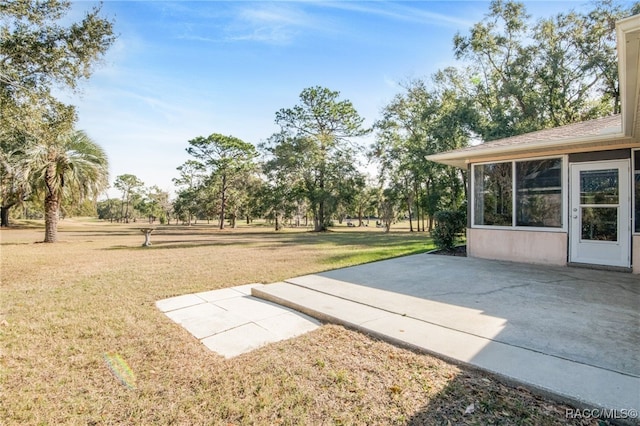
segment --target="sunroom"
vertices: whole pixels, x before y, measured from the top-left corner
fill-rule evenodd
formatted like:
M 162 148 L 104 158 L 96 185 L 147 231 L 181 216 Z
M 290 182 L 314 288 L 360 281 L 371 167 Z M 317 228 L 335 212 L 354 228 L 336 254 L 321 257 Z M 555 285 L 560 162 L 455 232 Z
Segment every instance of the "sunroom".
M 640 107 L 638 101 L 639 79 L 640 15 L 619 22 L 617 27 L 622 114 L 512 137 L 430 156 L 429 160 L 468 169 L 470 179 L 467 233 L 467 254 L 473 257 L 558 265 L 575 264 L 640 272 Z

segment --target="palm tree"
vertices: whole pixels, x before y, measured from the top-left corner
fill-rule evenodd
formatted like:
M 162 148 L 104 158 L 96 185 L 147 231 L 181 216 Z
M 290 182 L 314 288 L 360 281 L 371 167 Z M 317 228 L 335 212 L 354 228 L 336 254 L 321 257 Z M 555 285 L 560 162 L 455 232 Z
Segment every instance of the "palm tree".
M 45 237 L 44 242 L 56 242 L 59 208 L 63 198 L 69 198 L 73 201 L 80 201 L 87 198 L 96 196 L 108 186 L 108 159 L 103 149 L 97 144 L 83 131 L 74 130 L 62 135 L 50 142 L 37 143 L 27 149 L 25 157 L 25 169 L 36 194 L 44 194 L 45 226 Z

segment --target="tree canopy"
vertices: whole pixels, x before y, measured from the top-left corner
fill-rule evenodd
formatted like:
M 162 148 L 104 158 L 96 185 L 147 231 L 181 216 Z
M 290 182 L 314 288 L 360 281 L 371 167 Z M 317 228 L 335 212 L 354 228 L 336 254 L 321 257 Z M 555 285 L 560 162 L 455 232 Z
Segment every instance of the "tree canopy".
M 430 229 L 434 213 L 441 208 L 458 208 L 464 196 L 464 173 L 426 160 L 426 156 L 437 152 L 466 146 L 471 135 L 470 130 L 465 126 L 470 113 L 470 105 L 449 88 L 438 86 L 436 82 L 431 89 L 426 82 L 421 80 L 415 80 L 405 84 L 405 92 L 397 95 L 393 99 L 382 111 L 382 118 L 376 122 L 376 140 L 369 155 L 378 163 L 380 185 L 388 190 L 384 194 L 387 216 L 392 209 L 389 200 L 402 200 L 410 222 L 410 230 L 413 231 L 413 218 L 416 218 L 417 231 L 421 230 L 420 219 L 428 218 Z
M 243 141 L 235 137 L 214 133 L 206 137 L 199 136 L 189 141 L 189 146 L 186 151 L 193 156 L 201 169 L 207 170 L 208 174 L 203 183 L 219 198 L 219 228 L 223 230 L 228 204 L 230 203 L 237 207 L 243 192 L 242 189 L 247 179 L 247 173 L 251 172 L 254 166 L 253 161 L 257 154 L 255 147 L 251 144 Z M 182 170 L 194 168 L 194 164 L 186 163 Z
M 524 4 L 514 1 L 493 0 L 490 5 L 489 12 L 483 20 L 473 26 L 467 35 L 457 34 L 453 39 L 455 57 L 465 62 L 461 69 L 466 78 L 450 84 L 472 100 L 478 113 L 474 129 L 484 141 L 492 140 L 589 119 L 620 112 L 620 105 L 615 38 L 615 21 L 638 11 L 638 4 L 627 10 L 609 0 L 597 2 L 593 10 L 587 13 L 568 12 L 534 22 L 527 13 Z
M 427 77 L 403 83 L 401 91 L 384 106 L 374 126 L 375 140 L 367 153 L 379 166 L 378 188 L 366 187 L 366 179 L 359 166 L 359 155 L 366 149 L 357 142 L 370 131 L 350 100 L 341 99 L 340 92 L 319 86 L 303 89 L 296 105 L 276 111 L 275 123 L 281 128 L 260 145 L 265 160 L 258 164 L 256 147 L 246 141 L 217 133 L 188 140 L 187 152 L 193 157 L 178 168 L 180 175 L 174 181 L 180 188 L 173 206 L 175 215 L 190 223 L 192 218 L 219 218 L 221 229 L 227 220 L 234 224 L 238 216 L 264 215 L 275 220 L 277 230 L 285 219 L 313 217 L 314 231 L 326 230 L 333 220 L 356 214 L 360 217 L 377 205 L 377 214 L 389 227 L 396 217 L 409 217 L 411 230 L 431 230 L 436 211 L 463 209 L 467 179 L 466 172 L 426 161 L 427 155 L 468 145 L 621 112 L 620 105 L 614 23 L 625 16 L 640 12 L 640 2 L 624 7 L 611 0 L 599 0 L 586 12 L 569 11 L 533 21 L 524 4 L 509 0 L 493 0 L 485 17 L 466 32 L 458 33 L 453 40 L 453 53 L 459 63 Z M 100 7 L 91 9 L 77 22 L 68 24 L 69 0 L 18 0 L 0 3 L 0 195 L 3 225 L 8 208 L 42 192 L 38 185 L 65 177 L 69 170 L 33 180 L 33 167 L 43 159 L 35 153 L 49 151 L 51 164 L 66 149 L 61 141 L 74 134 L 75 108 L 57 101 L 52 94 L 55 87 L 76 90 L 81 80 L 86 79 L 114 40 L 112 21 L 101 17 Z M 123 195 L 120 216 L 125 219 L 134 210 L 150 217 L 168 214 L 168 195 L 156 187 L 143 191 L 141 182 L 127 183 L 122 175 L 115 180 Z M 77 187 L 78 202 L 81 194 L 91 192 Z
M 108 186 L 108 161 L 105 151 L 82 131 L 73 131 L 59 136 L 56 140 L 30 145 L 26 152 L 21 166 L 36 195 L 44 198 L 45 220 L 45 237 L 44 242 L 57 242 L 57 233 L 58 213 L 63 197 L 79 201 L 88 198 L 94 198 Z
M 56 99 L 52 92 L 54 88 L 76 90 L 80 81 L 90 77 L 94 66 L 115 40 L 112 22 L 100 16 L 100 8 L 96 7 L 85 13 L 79 22 L 67 23 L 72 2 L 63 0 L 15 0 L 0 2 L 0 118 L 0 205 L 2 213 L 2 225 L 7 226 L 9 208 L 24 201 L 38 189 L 32 186 L 37 182 L 28 180 L 29 174 L 24 168 L 32 169 L 42 158 L 38 157 L 44 148 L 50 152 L 57 151 L 61 146 L 60 140 L 75 134 L 74 138 L 81 134 L 73 130 L 76 119 L 75 108 Z
M 313 213 L 315 231 L 326 230 L 340 203 L 348 200 L 363 183 L 363 177 L 356 167 L 357 161 L 353 138 L 367 134 L 369 130 L 363 127 L 363 120 L 349 100 L 339 100 L 340 92 L 317 86 L 304 89 L 300 95 L 300 103 L 292 108 L 282 109 L 276 113 L 276 122 L 281 128 L 281 132 L 273 136 L 270 145 L 264 148 L 272 156 L 271 169 L 278 168 L 287 175 L 288 184 L 295 186 L 308 202 Z
M 18 129 L 39 138 L 47 127 L 53 127 L 56 131 L 69 130 L 75 119 L 74 106 L 65 105 L 54 98 L 51 88 L 58 87 L 76 89 L 80 80 L 86 79 L 91 75 L 94 65 L 114 42 L 113 25 L 111 21 L 100 16 L 100 7 L 95 7 L 84 15 L 81 21 L 64 26 L 65 19 L 70 10 L 71 2 L 63 0 L 16 0 L 0 2 L 0 114 L 3 118 L 1 127 L 5 131 Z
M 130 205 L 133 197 L 135 197 L 145 184 L 138 177 L 132 174 L 124 174 L 116 177 L 113 186 L 120 191 L 122 194 L 120 218 L 128 223 L 130 218 L 129 213 Z

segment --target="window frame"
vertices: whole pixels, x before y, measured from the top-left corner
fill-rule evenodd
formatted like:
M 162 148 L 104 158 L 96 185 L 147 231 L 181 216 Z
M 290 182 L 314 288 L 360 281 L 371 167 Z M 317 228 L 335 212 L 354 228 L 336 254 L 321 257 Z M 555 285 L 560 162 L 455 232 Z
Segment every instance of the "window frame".
M 636 194 L 635 185 L 635 178 L 636 166 L 640 169 L 640 165 L 635 164 L 635 154 L 640 153 L 640 149 L 631 149 L 631 211 L 632 225 L 631 234 L 636 236 L 640 236 L 640 231 L 636 231 L 636 221 L 640 221 L 640 217 L 636 214 L 636 199 L 640 194 Z
M 568 219 L 568 178 L 567 165 L 568 159 L 567 155 L 554 155 L 552 156 L 530 157 L 508 160 L 490 161 L 474 163 L 471 164 L 470 183 L 470 203 L 471 207 L 470 216 L 470 224 L 471 228 L 478 229 L 508 230 L 540 232 L 567 232 Z M 561 227 L 545 227 L 523 226 L 517 225 L 517 189 L 516 176 L 517 170 L 516 163 L 523 162 L 544 160 L 559 159 L 561 162 Z M 481 165 L 494 164 L 511 163 L 512 173 L 512 221 L 511 225 L 481 225 L 475 224 L 475 167 Z

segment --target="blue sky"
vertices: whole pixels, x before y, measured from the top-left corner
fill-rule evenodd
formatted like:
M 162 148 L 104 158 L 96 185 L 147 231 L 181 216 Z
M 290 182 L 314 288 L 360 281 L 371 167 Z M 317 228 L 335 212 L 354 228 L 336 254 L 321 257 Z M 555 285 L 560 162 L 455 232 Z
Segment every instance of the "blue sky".
M 398 84 L 411 78 L 427 78 L 439 69 L 455 64 L 451 41 L 456 32 L 464 34 L 487 13 L 489 3 L 482 1 L 337 2 L 299 1 L 269 2 L 227 1 L 172 2 L 168 1 L 106 1 L 103 5 L 103 15 L 114 20 L 118 39 L 90 79 L 82 84 L 81 92 L 66 99 L 78 107 L 79 121 L 76 127 L 85 131 L 108 152 L 111 182 L 120 174 L 135 174 L 148 186 L 155 185 L 173 193 L 172 179 L 178 175 L 176 168 L 189 158 L 185 150 L 190 139 L 215 133 L 232 135 L 257 145 L 279 129 L 274 123 L 276 110 L 296 106 L 302 89 L 318 85 L 339 91 L 342 99 L 349 99 L 369 126 L 377 119 L 380 111 L 401 88 Z M 554 2 L 524 2 L 533 17 L 546 17 L 561 11 L 588 7 L 588 3 L 576 1 Z M 90 8 L 95 3 L 76 1 L 71 19 Z

